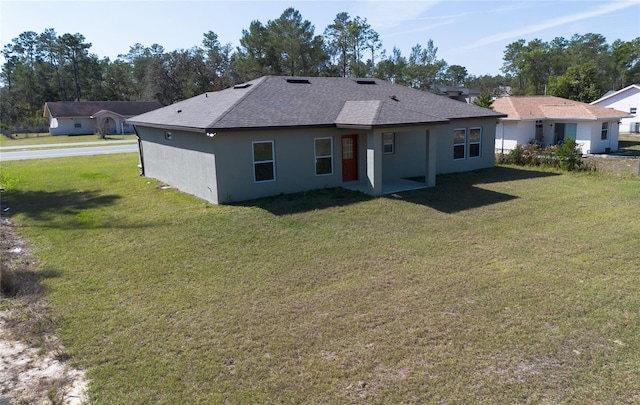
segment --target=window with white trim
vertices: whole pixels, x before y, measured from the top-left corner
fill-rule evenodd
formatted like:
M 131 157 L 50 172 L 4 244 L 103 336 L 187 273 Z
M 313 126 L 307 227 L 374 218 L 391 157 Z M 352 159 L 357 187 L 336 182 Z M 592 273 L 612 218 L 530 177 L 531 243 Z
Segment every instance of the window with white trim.
M 479 127 L 469 128 L 468 147 L 468 157 L 470 158 L 481 157 L 481 147 L 482 129 Z
M 608 122 L 604 122 L 602 123 L 601 134 L 601 140 L 607 140 L 608 138 L 609 123 Z
M 252 141 L 254 174 L 254 181 L 257 183 L 264 182 L 275 181 L 275 164 L 274 141 Z
M 466 139 L 466 128 L 460 128 L 458 129 L 454 129 L 453 152 L 453 158 L 457 160 L 458 159 L 465 159 Z
M 383 147 L 383 153 L 386 154 L 393 154 L 395 151 L 395 134 L 393 133 L 383 133 L 382 135 Z
M 630 114 L 636 114 L 637 110 L 637 107 L 630 107 Z
M 325 138 L 315 138 L 314 141 L 315 169 L 315 175 L 329 175 L 333 174 L 333 138 L 327 137 Z

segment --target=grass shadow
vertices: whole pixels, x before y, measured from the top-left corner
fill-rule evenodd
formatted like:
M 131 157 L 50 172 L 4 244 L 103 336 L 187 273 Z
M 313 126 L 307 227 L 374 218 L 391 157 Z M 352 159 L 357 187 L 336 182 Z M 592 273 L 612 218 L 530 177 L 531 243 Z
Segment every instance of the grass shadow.
M 518 169 L 510 167 L 497 166 L 492 168 L 469 172 L 452 174 L 438 175 L 436 182 L 436 187 L 412 191 L 395 193 L 384 197 L 426 206 L 442 212 L 451 214 L 467 210 L 505 202 L 518 198 L 519 197 L 478 187 L 476 185 L 525 180 L 559 175 L 558 173 Z
M 241 202 L 236 203 L 231 205 L 251 207 L 258 207 L 278 216 L 325 209 L 334 207 L 345 206 L 365 201 L 371 200 L 373 197 L 363 193 L 349 190 L 337 187 L 339 188 L 329 188 L 276 196 Z
M 640 139 L 638 140 L 619 140 L 618 145 L 618 150 L 610 153 L 612 155 L 630 157 L 636 156 L 640 156 Z
M 61 213 L 71 215 L 77 215 L 80 211 L 114 204 L 121 196 L 113 194 L 109 195 L 103 195 L 97 191 L 86 191 L 70 190 L 52 191 L 52 192 L 40 190 L 36 191 L 25 191 L 15 190 L 2 197 L 4 209 L 9 208 L 10 212 L 14 214 L 18 213 L 23 214 L 32 219 L 39 221 L 49 219 L 53 213 Z
M 437 179 L 437 187 L 391 194 L 381 197 L 401 200 L 430 207 L 445 213 L 453 213 L 484 206 L 508 201 L 518 197 L 475 187 L 479 184 L 484 184 L 532 179 L 560 175 L 556 173 L 497 166 L 493 168 L 462 173 L 439 175 Z M 282 195 L 235 203 L 236 206 L 258 207 L 278 216 L 292 214 L 348 205 L 370 200 L 375 198 L 366 194 L 341 188 L 330 188 L 299 193 Z

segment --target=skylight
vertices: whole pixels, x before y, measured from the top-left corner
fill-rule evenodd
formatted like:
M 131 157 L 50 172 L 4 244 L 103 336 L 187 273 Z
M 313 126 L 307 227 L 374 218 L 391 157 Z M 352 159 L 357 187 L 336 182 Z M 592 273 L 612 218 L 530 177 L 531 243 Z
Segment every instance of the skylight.
M 233 87 L 235 89 L 243 89 L 247 88 L 251 86 L 251 83 L 241 83 L 243 84 L 238 84 Z
M 310 84 L 310 81 L 307 79 L 292 78 L 288 78 L 285 80 L 289 83 L 302 84 Z
M 375 80 L 373 79 L 357 79 L 356 82 L 357 84 L 374 85 L 376 84 Z

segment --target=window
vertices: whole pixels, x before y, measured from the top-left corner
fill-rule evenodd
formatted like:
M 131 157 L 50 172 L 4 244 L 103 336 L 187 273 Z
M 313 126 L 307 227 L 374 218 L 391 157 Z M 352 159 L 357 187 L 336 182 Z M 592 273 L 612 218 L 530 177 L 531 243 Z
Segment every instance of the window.
M 275 170 L 274 147 L 274 141 L 263 141 L 261 142 L 253 142 L 253 154 L 254 176 L 254 182 L 262 182 L 275 181 Z
M 469 128 L 469 136 L 468 143 L 469 141 L 468 150 L 468 154 L 469 158 L 480 157 L 481 153 L 481 128 Z
M 635 107 L 631 107 L 630 110 L 630 114 L 636 114 L 637 112 L 637 108 Z
M 461 129 L 454 129 L 454 146 L 453 151 L 454 159 L 465 159 L 466 137 L 466 129 L 465 128 Z
M 315 145 L 314 149 L 315 157 L 315 171 L 316 175 L 329 175 L 333 174 L 333 155 L 332 138 L 315 138 Z
M 165 132 L 165 139 L 167 140 L 171 140 L 172 138 L 172 133 L 170 132 Z
M 383 142 L 383 153 L 386 154 L 393 154 L 395 150 L 394 141 L 394 133 L 384 133 L 382 134 Z
M 82 125 L 80 121 L 74 121 L 74 128 L 82 128 Z
M 609 124 L 608 122 L 604 122 L 602 123 L 601 136 L 601 140 L 607 140 L 608 138 L 608 130 Z

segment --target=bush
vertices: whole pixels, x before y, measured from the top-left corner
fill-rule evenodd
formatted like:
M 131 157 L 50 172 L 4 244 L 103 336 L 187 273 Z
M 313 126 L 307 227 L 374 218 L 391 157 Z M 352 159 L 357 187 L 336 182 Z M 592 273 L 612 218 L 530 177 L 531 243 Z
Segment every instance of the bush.
M 571 171 L 575 171 L 579 170 L 583 165 L 582 155 L 581 151 L 579 147 L 573 138 L 568 138 L 557 148 L 556 152 L 558 167 L 564 170 Z
M 543 166 L 556 168 L 567 171 L 596 171 L 595 165 L 585 165 L 579 145 L 571 138 L 567 138 L 562 145 L 555 145 L 549 146 L 543 149 L 537 144 L 533 142 L 527 145 L 518 145 L 506 155 L 501 153 L 497 157 L 496 162 L 500 164 L 509 164 L 523 166 Z

